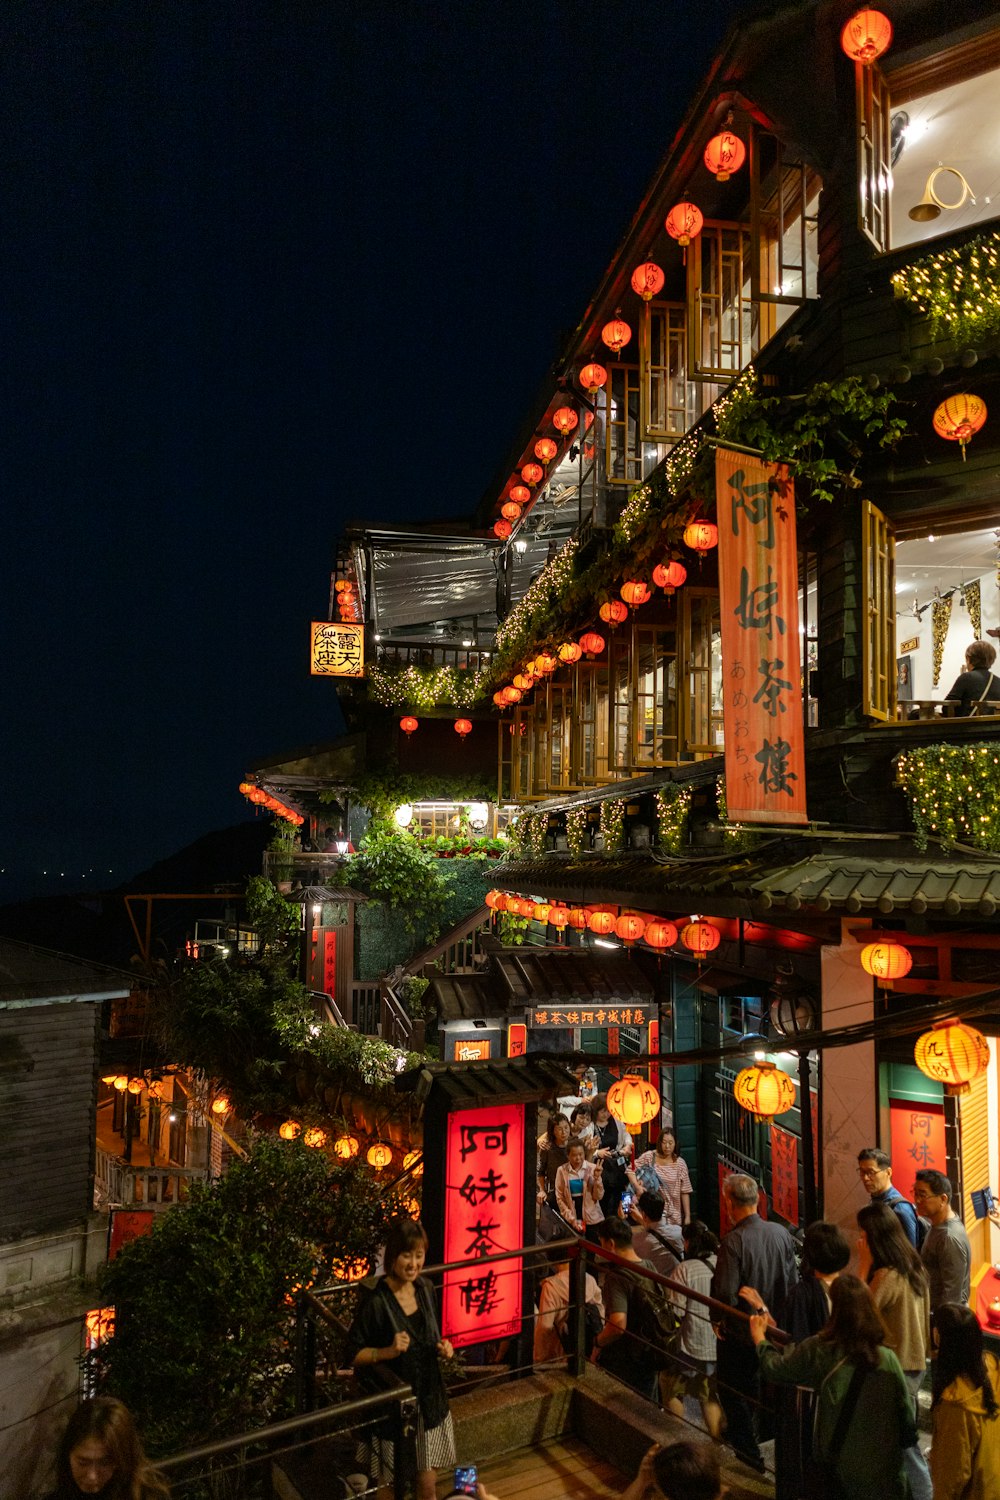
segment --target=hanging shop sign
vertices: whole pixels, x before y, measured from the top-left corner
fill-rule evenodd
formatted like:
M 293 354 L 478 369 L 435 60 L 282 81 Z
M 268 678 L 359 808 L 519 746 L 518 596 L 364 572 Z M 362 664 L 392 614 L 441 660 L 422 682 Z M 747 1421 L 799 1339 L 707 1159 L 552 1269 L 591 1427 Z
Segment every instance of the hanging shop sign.
M 481 1039 L 460 1039 L 455 1042 L 454 1060 L 460 1062 L 481 1061 L 488 1060 L 491 1055 L 491 1041 L 488 1037 Z
M 523 1238 L 524 1158 L 525 1113 L 523 1104 L 504 1104 L 456 1111 L 448 1116 L 444 1218 L 444 1261 L 449 1262 L 489 1257 L 520 1246 Z M 519 1259 L 486 1263 L 479 1274 L 469 1265 L 444 1274 L 442 1332 L 457 1347 L 513 1335 L 520 1330 L 522 1306 L 522 1271 Z
M 807 821 L 798 619 L 798 589 L 794 492 L 785 466 L 764 463 L 750 456 L 721 448 L 715 453 L 722 646 L 723 710 L 728 818 L 735 822 L 803 824 Z
M 797 1225 L 799 1220 L 798 1159 L 798 1137 L 783 1128 L 772 1123 L 770 1127 L 772 1182 L 772 1203 L 774 1211 L 792 1225 Z
M 911 1202 L 916 1171 L 928 1168 L 947 1174 L 947 1159 L 945 1137 L 945 1121 L 943 1104 L 921 1104 L 890 1098 L 890 1151 L 893 1167 L 893 1185 Z
M 577 1026 L 644 1026 L 648 1023 L 651 1007 L 647 1005 L 631 1005 L 622 1007 L 600 1008 L 555 1008 L 543 1007 L 533 1008 L 531 1012 L 531 1025 L 538 1028 Z
M 523 1023 L 512 1023 L 508 1026 L 507 1037 L 507 1057 L 517 1057 L 526 1055 L 527 1049 L 527 1026 Z
M 329 621 L 311 622 L 310 674 L 343 677 L 364 677 L 364 625 Z
M 122 1248 L 131 1241 L 152 1232 L 155 1215 L 155 1209 L 132 1209 L 114 1208 L 110 1210 L 109 1221 L 108 1246 L 108 1261 L 113 1260 Z

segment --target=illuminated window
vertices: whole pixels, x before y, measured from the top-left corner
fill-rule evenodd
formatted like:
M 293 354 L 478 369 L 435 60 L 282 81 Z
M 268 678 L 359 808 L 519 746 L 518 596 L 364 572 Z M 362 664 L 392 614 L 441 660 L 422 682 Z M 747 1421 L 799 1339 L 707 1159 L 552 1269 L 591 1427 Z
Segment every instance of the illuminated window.
M 684 738 L 686 750 L 696 758 L 720 753 L 723 747 L 721 628 L 717 593 L 686 588 L 681 595 L 684 602 L 686 692 Z
M 646 305 L 640 332 L 640 344 L 644 433 L 647 437 L 675 439 L 683 435 L 699 415 L 696 388 L 687 378 L 687 309 L 683 303 L 658 302 L 654 300 Z
M 749 364 L 758 347 L 756 310 L 751 298 L 750 272 L 752 259 L 750 230 L 745 225 L 706 221 L 700 237 L 688 248 L 688 323 L 689 369 L 692 375 L 733 377 Z
M 548 763 L 547 786 L 550 791 L 558 791 L 574 786 L 572 758 L 573 696 L 571 679 L 556 680 L 556 675 L 563 677 L 561 673 L 549 677 L 547 685 L 548 701 Z
M 889 96 L 885 81 L 877 66 L 856 64 L 856 80 L 858 139 L 859 205 L 860 227 L 879 250 L 889 249 L 890 134 L 889 111 Z
M 638 626 L 635 633 L 634 678 L 634 736 L 632 756 L 634 768 L 640 769 L 677 763 L 678 757 L 677 645 L 675 625 Z
M 751 223 L 753 246 L 752 297 L 762 306 L 760 344 L 773 335 L 790 314 L 791 310 L 817 295 L 818 252 L 817 247 L 817 211 L 822 184 L 820 178 L 773 136 L 756 129 L 752 136 L 751 163 Z
M 607 481 L 613 484 L 634 485 L 643 479 L 643 449 L 640 426 L 639 366 L 616 363 L 610 364 L 605 433 L 605 464 Z
M 579 782 L 586 785 L 601 784 L 609 779 L 608 747 L 609 735 L 609 669 L 606 663 L 581 663 L 576 669 L 577 688 L 575 705 L 576 719 L 576 746 L 574 758 Z

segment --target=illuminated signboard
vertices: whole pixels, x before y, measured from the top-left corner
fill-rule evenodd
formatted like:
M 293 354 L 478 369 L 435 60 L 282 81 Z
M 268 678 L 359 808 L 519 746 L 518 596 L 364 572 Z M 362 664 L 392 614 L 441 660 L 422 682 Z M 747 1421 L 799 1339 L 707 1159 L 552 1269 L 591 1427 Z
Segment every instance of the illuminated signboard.
M 598 1026 L 644 1026 L 649 1019 L 650 1009 L 649 1005 L 630 1005 L 626 1006 L 574 1008 L 558 1008 L 542 1007 L 534 1008 L 531 1013 L 531 1024 L 536 1027 Z
M 507 1043 L 507 1057 L 516 1057 L 525 1056 L 527 1049 L 527 1026 L 523 1023 L 512 1023 L 508 1026 Z
M 772 1202 L 775 1211 L 793 1225 L 797 1225 L 799 1221 L 798 1152 L 798 1137 L 772 1123 L 770 1127 L 772 1178 Z
M 444 1262 L 486 1257 L 520 1247 L 523 1238 L 524 1166 L 524 1105 L 508 1104 L 465 1109 L 448 1116 L 444 1218 Z M 484 1264 L 479 1275 L 471 1266 L 444 1273 L 442 1328 L 444 1335 L 457 1347 L 512 1335 L 520 1330 L 522 1302 L 522 1271 L 519 1259 Z
M 943 1104 L 919 1104 L 890 1098 L 890 1145 L 893 1168 L 893 1184 L 909 1200 L 911 1200 L 917 1170 L 933 1169 L 947 1175 L 947 1160 L 944 1111 Z
M 364 677 L 364 625 L 322 621 L 311 623 L 310 674 L 343 677 Z
M 488 1060 L 491 1054 L 491 1043 L 489 1039 L 458 1039 L 455 1044 L 454 1060 L 461 1062 Z

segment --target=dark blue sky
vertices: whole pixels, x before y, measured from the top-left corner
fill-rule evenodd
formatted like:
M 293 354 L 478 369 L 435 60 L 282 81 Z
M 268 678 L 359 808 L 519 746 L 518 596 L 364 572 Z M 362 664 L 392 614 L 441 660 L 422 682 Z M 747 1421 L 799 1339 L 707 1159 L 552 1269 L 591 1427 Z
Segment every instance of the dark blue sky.
M 332 687 L 306 674 L 307 621 L 325 615 L 331 547 L 345 520 L 468 515 L 495 472 L 565 330 L 581 315 L 723 32 L 725 13 L 685 1 L 651 9 L 630 1 L 516 0 L 506 3 L 255 4 L 189 0 L 6 0 L 0 12 L 0 281 L 4 410 L 0 425 L 2 682 L 0 900 L 20 891 L 116 882 L 207 830 L 239 819 L 246 807 L 235 788 L 248 761 L 338 732 Z

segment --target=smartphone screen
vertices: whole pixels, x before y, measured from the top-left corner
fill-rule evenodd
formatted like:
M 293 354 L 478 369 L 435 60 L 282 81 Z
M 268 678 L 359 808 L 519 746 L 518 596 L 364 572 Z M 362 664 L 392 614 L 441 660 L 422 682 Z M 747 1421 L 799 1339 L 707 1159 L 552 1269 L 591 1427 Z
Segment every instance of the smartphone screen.
M 630 1190 L 623 1192 L 622 1201 L 622 1206 L 623 1212 L 627 1214 L 630 1210 L 635 1200 L 635 1194 Z
M 477 1485 L 477 1469 L 474 1465 L 466 1467 L 456 1467 L 454 1474 L 454 1487 L 457 1492 L 475 1497 Z

